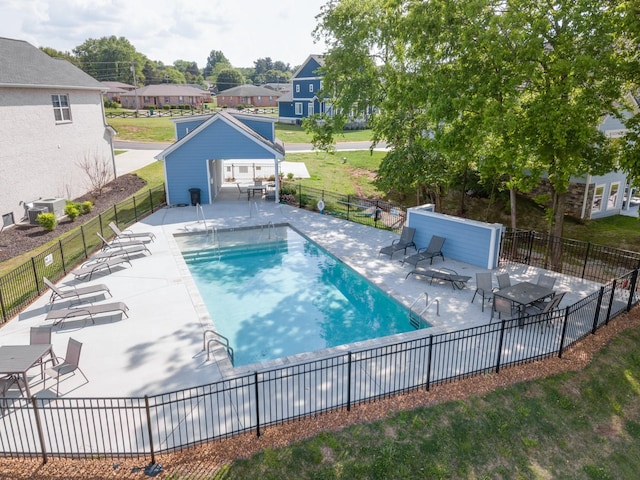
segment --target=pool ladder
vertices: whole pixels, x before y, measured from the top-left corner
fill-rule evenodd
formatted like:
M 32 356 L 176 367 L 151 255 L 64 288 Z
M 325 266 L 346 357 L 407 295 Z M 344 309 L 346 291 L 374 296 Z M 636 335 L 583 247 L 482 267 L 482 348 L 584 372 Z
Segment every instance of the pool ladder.
M 428 323 L 424 318 L 425 314 L 431 305 L 436 305 L 436 316 L 439 316 L 439 299 L 433 299 L 430 303 L 428 292 L 424 292 L 425 298 L 425 305 L 423 309 L 418 312 L 414 308 L 421 298 L 420 296 L 412 303 L 409 309 L 409 321 L 412 326 L 417 329 L 421 329 L 427 327 Z
M 234 352 L 232 347 L 230 346 L 229 341 L 226 337 L 211 329 L 204 330 L 203 339 L 203 350 L 201 351 L 206 351 L 207 355 L 207 361 L 209 361 L 212 348 L 212 346 L 220 345 L 225 348 L 226 351 L 230 358 L 232 365 L 234 364 Z M 211 335 L 215 338 L 208 338 L 207 340 L 208 335 L 211 336 Z

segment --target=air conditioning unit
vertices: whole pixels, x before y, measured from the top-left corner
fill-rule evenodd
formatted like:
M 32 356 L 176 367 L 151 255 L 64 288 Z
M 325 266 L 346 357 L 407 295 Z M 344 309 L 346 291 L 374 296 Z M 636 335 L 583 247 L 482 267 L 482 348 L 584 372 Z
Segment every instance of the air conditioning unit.
M 48 212 L 55 214 L 56 218 L 62 218 L 65 214 L 66 201 L 62 198 L 45 198 L 33 202 L 35 207 L 46 207 Z
M 48 208 L 45 206 L 34 206 L 28 210 L 29 223 L 32 225 L 37 225 L 39 224 L 37 219 L 38 215 L 42 214 L 43 213 L 48 213 Z

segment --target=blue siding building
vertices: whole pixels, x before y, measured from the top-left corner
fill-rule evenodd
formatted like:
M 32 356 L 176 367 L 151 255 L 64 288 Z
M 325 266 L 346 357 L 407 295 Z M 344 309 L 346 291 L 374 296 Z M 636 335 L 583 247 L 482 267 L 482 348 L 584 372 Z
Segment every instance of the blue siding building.
M 310 55 L 292 76 L 291 91 L 281 96 L 278 101 L 278 111 L 279 109 L 278 121 L 285 123 L 296 124 L 300 124 L 303 118 L 319 113 L 330 113 L 326 104 L 317 95 L 322 85 L 322 74 L 318 71 L 324 64 L 324 57 L 321 55 Z
M 275 169 L 276 195 L 275 202 L 279 202 L 278 194 L 279 190 L 278 164 L 284 157 L 284 146 L 275 139 L 275 119 L 244 114 L 235 114 L 224 111 L 211 115 L 174 120 L 177 141 L 154 158 L 164 162 L 167 201 L 168 205 L 187 204 L 191 202 L 190 189 L 200 189 L 200 204 L 209 204 L 214 200 L 224 181 L 223 166 L 224 160 L 273 160 Z

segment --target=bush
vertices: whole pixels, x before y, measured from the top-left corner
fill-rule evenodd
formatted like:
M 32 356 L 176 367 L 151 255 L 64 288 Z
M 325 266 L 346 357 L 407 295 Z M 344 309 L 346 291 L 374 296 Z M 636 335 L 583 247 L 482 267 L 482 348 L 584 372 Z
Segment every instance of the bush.
M 79 209 L 81 214 L 87 214 L 91 212 L 93 208 L 93 204 L 91 201 L 87 200 L 87 201 L 82 202 Z
M 65 208 L 65 213 L 73 222 L 80 214 L 80 210 L 72 203 L 67 203 L 66 207 Z
M 38 215 L 37 220 L 41 227 L 48 231 L 52 231 L 56 228 L 57 224 L 57 220 L 54 213 L 43 213 Z

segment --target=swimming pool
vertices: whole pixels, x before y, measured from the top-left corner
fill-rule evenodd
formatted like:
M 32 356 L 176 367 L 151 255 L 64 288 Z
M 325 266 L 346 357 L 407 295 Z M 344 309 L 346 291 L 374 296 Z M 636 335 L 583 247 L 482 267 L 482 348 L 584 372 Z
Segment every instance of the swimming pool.
M 266 227 L 215 232 L 214 236 L 176 235 L 176 239 L 217 331 L 229 339 L 235 354 L 235 365 L 239 366 L 292 355 L 415 330 L 410 322 L 408 309 L 314 243 L 290 227 L 270 225 Z

